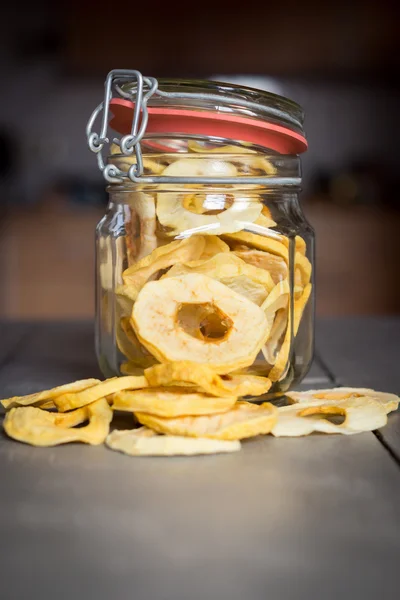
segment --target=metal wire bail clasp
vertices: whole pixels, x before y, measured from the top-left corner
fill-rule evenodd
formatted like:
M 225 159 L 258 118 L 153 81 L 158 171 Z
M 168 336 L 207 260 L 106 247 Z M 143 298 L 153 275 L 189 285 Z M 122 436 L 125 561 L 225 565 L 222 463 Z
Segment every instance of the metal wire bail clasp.
M 136 161 L 129 170 L 129 177 L 140 177 L 143 173 L 143 162 L 140 142 L 145 134 L 148 121 L 147 103 L 156 91 L 158 87 L 158 81 L 151 77 L 143 77 L 139 71 L 133 70 L 118 70 L 109 71 L 105 83 L 105 93 L 103 102 L 99 104 L 93 112 L 88 122 L 86 129 L 87 142 L 90 150 L 96 154 L 98 165 L 106 180 L 112 183 L 121 181 L 122 172 L 115 166 L 110 164 L 106 165 L 103 158 L 102 152 L 105 144 L 111 144 L 107 134 L 111 98 L 118 96 L 133 101 L 134 107 L 130 134 L 123 136 L 120 140 L 116 138 L 111 141 L 119 145 L 122 154 L 129 156 L 135 153 Z M 100 134 L 92 131 L 96 118 L 102 113 Z M 122 83 L 127 80 L 133 85 L 129 92 L 125 92 L 121 87 Z

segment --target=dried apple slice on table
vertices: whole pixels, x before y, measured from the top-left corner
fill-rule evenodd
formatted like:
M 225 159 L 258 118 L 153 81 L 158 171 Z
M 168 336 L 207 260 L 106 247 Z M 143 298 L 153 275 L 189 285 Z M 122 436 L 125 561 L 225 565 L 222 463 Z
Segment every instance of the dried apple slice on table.
M 230 411 L 219 414 L 207 416 L 168 418 L 158 417 L 144 413 L 135 413 L 140 423 L 160 433 L 193 437 L 202 437 L 225 440 L 237 440 L 269 433 L 275 424 L 276 420 L 277 409 L 269 403 L 257 405 L 242 401 L 238 401 Z
M 85 407 L 66 414 L 62 414 L 47 412 L 35 407 L 21 407 L 11 409 L 6 415 L 3 426 L 7 434 L 15 440 L 36 446 L 53 446 L 73 442 L 82 442 L 94 445 L 103 444 L 109 432 L 109 427 L 113 413 L 105 399 L 101 399 Z M 88 425 L 74 429 L 75 426 L 85 422 L 89 421 Z
M 191 438 L 180 436 L 158 435 L 147 428 L 143 427 L 138 429 L 119 431 L 115 430 L 108 436 L 106 442 L 107 446 L 113 450 L 119 451 L 132 456 L 184 456 L 233 452 L 240 450 L 240 441 L 229 441 L 215 440 L 204 438 Z

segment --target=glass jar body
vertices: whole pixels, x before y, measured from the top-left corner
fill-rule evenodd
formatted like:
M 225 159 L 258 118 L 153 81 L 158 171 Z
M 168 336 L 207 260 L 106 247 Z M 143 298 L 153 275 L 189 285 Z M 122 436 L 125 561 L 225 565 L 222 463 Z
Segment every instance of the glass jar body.
M 298 384 L 307 372 L 313 357 L 314 305 L 313 271 L 314 235 L 299 206 L 297 190 L 284 185 L 285 179 L 298 169 L 298 158 L 244 153 L 238 148 L 228 151 L 226 146 L 194 153 L 180 147 L 179 152 L 144 155 L 144 173 L 189 176 L 243 177 L 243 183 L 231 185 L 187 184 L 136 185 L 131 183 L 109 186 L 110 200 L 106 214 L 97 227 L 96 348 L 99 364 L 105 376 L 140 373 L 155 363 L 184 360 L 208 365 L 227 379 L 233 372 L 268 377 L 273 381 L 268 397 L 278 396 Z M 261 175 L 274 178 L 282 176 L 282 186 L 246 184 L 246 176 Z M 125 172 L 132 164 L 132 159 L 117 156 L 112 159 Z

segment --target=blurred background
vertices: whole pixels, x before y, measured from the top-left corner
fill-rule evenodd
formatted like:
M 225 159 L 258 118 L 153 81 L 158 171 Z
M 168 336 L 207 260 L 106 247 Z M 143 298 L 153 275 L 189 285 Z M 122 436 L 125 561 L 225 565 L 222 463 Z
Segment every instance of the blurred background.
M 400 255 L 398 244 L 400 225 L 399 180 L 400 162 L 398 149 L 400 93 L 398 83 L 400 56 L 396 3 L 383 0 L 356 2 L 326 1 L 317 8 L 313 2 L 237 3 L 229 2 L 103 4 L 72 0 L 63 7 L 50 1 L 3 7 L 0 25 L 0 64 L 2 79 L 0 106 L 0 318 L 43 319 L 93 317 L 94 307 L 94 227 L 105 211 L 106 199 L 104 182 L 85 140 L 85 124 L 94 107 L 102 100 L 104 76 L 113 68 L 136 68 L 146 75 L 212 78 L 253 86 L 288 96 L 305 107 L 309 151 L 303 156 L 304 188 L 302 198 L 304 212 L 317 233 L 317 312 L 321 315 L 358 314 L 392 314 L 400 311 Z

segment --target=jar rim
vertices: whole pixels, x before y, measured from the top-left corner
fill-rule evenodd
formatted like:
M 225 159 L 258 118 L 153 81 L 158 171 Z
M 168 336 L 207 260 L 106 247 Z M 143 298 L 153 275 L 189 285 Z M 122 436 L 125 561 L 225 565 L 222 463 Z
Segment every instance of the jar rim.
M 282 118 L 286 118 L 304 134 L 303 126 L 304 122 L 304 112 L 302 108 L 299 104 L 288 98 L 274 93 L 247 86 L 213 80 L 174 78 L 160 78 L 158 81 L 158 90 L 175 93 L 202 93 L 206 94 L 212 92 L 225 95 L 230 97 L 234 106 L 235 100 L 248 100 L 258 104 L 260 108 L 263 107 L 275 108 L 282 111 Z M 169 105 L 173 104 L 170 99 L 157 96 L 153 96 L 148 103 L 149 106 L 165 105 Z M 135 83 L 129 82 L 121 86 L 122 90 L 129 92 L 134 89 Z M 178 97 L 174 100 L 180 104 Z M 186 97 L 183 103 L 187 103 Z
M 256 144 L 276 151 L 282 154 L 300 154 L 308 148 L 303 126 L 304 116 L 303 109 L 296 103 L 282 96 L 253 88 L 209 80 L 169 79 L 161 79 L 146 102 L 149 118 L 144 137 L 150 133 L 190 133 L 201 135 L 222 137 Z M 113 116 L 109 124 L 114 130 L 125 135 L 129 133 L 135 109 L 137 89 L 136 80 L 122 83 L 119 88 L 122 97 L 111 98 L 110 106 Z

